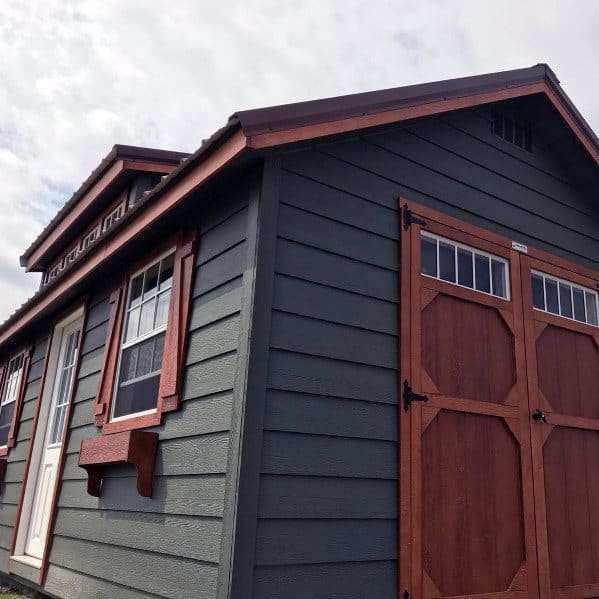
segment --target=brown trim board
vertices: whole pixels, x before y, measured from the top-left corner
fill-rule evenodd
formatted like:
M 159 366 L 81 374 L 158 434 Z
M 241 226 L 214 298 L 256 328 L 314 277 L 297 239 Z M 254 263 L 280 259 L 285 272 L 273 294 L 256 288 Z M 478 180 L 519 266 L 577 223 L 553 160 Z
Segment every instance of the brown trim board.
M 109 168 L 84 196 L 64 217 L 26 259 L 25 269 L 27 273 L 36 267 L 37 263 L 68 230 L 97 199 L 102 194 L 114 183 L 121 174 L 132 171 L 164 173 L 169 174 L 175 167 L 171 165 L 119 159 Z

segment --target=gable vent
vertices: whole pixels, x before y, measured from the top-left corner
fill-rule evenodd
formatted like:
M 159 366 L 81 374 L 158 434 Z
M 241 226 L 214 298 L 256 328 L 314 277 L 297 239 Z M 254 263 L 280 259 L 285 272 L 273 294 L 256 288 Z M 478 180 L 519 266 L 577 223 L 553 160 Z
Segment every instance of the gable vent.
M 496 111 L 493 114 L 493 120 L 492 124 L 493 132 L 507 142 L 520 148 L 528 152 L 532 153 L 532 129 L 528 127 L 508 116 Z

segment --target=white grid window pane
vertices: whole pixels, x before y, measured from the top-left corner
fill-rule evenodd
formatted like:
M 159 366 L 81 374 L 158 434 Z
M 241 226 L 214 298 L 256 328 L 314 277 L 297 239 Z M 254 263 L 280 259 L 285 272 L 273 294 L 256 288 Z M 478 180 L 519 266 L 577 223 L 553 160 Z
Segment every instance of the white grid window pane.
M 2 395 L 1 406 L 14 402 L 17 398 L 24 359 L 24 355 L 20 353 L 20 355 L 12 359 L 9 363 Z
M 53 409 L 51 429 L 49 444 L 53 445 L 61 441 L 64 428 L 64 421 L 70 396 L 70 392 L 72 387 L 74 368 L 77 355 L 77 348 L 80 331 L 77 329 L 68 334 L 66 341 L 66 345 L 58 373 L 58 385 Z
M 156 407 L 157 396 L 156 392 L 162 363 L 162 355 L 170 301 L 174 267 L 174 252 L 162 258 L 131 279 L 127 303 L 127 322 L 124 331 L 119 359 L 118 378 L 115 390 L 112 413 L 113 418 L 124 417 Z
M 138 307 L 131 310 L 128 314 L 127 319 L 127 323 L 125 335 L 125 341 L 131 340 L 137 337 L 138 333 L 140 317 L 141 308 Z
M 458 248 L 458 284 L 470 288 L 474 288 L 474 267 L 473 252 L 463 248 Z
M 166 326 L 168 317 L 168 312 L 170 301 L 171 294 L 170 289 L 158 296 L 158 301 L 156 310 L 155 321 L 155 328 Z
M 599 318 L 598 295 L 596 291 L 556 277 L 539 272 L 533 271 L 531 277 L 533 307 L 538 310 L 558 315 L 568 319 L 595 326 L 599 326 Z
M 456 283 L 456 258 L 455 254 L 456 250 L 454 245 L 443 241 L 439 241 L 439 278 L 446 281 Z
M 20 385 L 24 362 L 24 354 L 21 354 L 11 359 L 7 367 L 0 405 L 0 446 L 5 446 L 7 443 L 16 401 Z
M 597 296 L 589 292 L 585 292 L 587 321 L 590 324 L 596 326 L 599 324 L 598 319 Z
M 154 321 L 156 302 L 154 297 L 148 301 L 142 304 L 141 309 L 141 313 L 139 327 L 138 337 L 143 336 L 150 332 L 154 329 Z
M 421 235 L 421 274 L 433 278 L 508 300 L 509 296 L 509 273 L 508 262 L 500 257 L 489 254 L 439 236 L 423 231 Z
M 428 275 L 437 278 L 437 240 L 423 237 L 421 239 L 421 266 L 422 274 Z

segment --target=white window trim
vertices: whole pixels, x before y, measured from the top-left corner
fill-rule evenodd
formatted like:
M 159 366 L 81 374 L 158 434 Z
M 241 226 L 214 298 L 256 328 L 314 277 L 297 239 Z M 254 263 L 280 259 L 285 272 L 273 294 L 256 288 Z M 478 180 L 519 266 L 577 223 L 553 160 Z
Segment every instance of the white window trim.
M 149 415 L 157 413 L 157 408 L 153 408 L 153 409 L 141 411 L 117 417 L 111 418 L 110 422 L 116 422 L 125 421 L 133 418 L 137 418 L 142 416 Z
M 487 252 L 426 231 L 422 231 L 420 236 L 437 241 L 437 277 L 420 272 L 422 276 L 447 283 L 461 288 L 466 289 L 505 301 L 511 301 L 510 266 L 509 261 L 501 257 Z M 492 289 L 492 283 L 491 260 L 497 261 L 505 265 L 504 276 L 504 280 L 506 291 L 506 297 L 465 285 L 459 284 L 459 265 L 457 257 L 457 249 L 462 249 L 471 252 L 473 255 L 477 254 L 489 258 L 489 268 L 490 284 Z M 448 281 L 439 277 L 439 246 L 438 242 L 443 242 L 455 247 L 456 260 L 455 263 L 455 268 L 456 282 Z M 473 264 L 473 276 L 475 277 L 475 270 Z
M 549 314 L 563 318 L 570 321 L 594 327 L 599 329 L 599 295 L 596 290 L 592 289 L 553 275 L 550 275 L 538 270 L 531 270 L 531 286 L 532 284 L 532 276 L 535 275 L 543 279 L 543 289 L 545 309 L 539 308 L 533 305 L 533 309 L 543 313 Z M 558 307 L 559 313 L 550 312 L 547 308 L 547 301 L 545 279 L 548 279 L 557 283 L 558 293 Z M 571 287 L 572 313 L 572 317 L 562 314 L 561 303 L 561 296 L 559 292 L 559 282 Z M 574 317 L 574 305 L 573 290 L 577 289 L 583 292 L 584 299 L 585 321 L 580 321 Z M 586 300 L 586 293 L 591 294 L 595 299 L 595 303 L 598 319 L 598 324 L 592 324 L 588 319 Z

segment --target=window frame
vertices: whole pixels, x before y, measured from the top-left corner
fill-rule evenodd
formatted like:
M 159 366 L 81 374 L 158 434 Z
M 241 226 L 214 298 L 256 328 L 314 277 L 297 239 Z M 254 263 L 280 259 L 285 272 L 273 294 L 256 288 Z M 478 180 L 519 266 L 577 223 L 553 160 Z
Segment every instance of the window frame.
M 455 240 L 426 230 L 420 230 L 420 243 L 422 243 L 422 239 L 428 239 L 436 242 L 437 254 L 436 262 L 437 272 L 435 276 L 422 272 L 422 263 L 420 275 L 455 286 L 489 296 L 500 300 L 511 301 L 512 294 L 510 264 L 509 260 L 504 257 Z M 441 278 L 440 272 L 439 247 L 442 242 L 447 245 L 454 246 L 455 256 L 455 281 L 448 280 Z M 457 258 L 457 254 L 460 249 L 470 252 L 473 257 L 473 287 L 459 283 L 459 262 Z M 476 269 L 474 261 L 477 254 L 489 260 L 489 292 L 476 288 Z M 493 292 L 494 288 L 492 273 L 492 261 L 500 262 L 503 266 L 503 283 L 505 287 L 505 296 L 499 295 Z
M 120 284 L 115 288 L 110 297 L 110 312 L 102 372 L 94 407 L 95 425 L 102 428 L 103 434 L 126 431 L 160 425 L 164 413 L 179 409 L 191 298 L 191 293 L 195 268 L 195 254 L 197 239 L 197 231 L 181 231 L 170 238 L 128 270 Z M 132 278 L 168 254 L 174 249 L 173 275 L 165 335 L 162 366 L 160 374 L 157 404 L 155 409 L 112 419 L 113 406 L 115 399 L 130 284 Z
M 119 388 L 118 387 L 123 354 L 125 350 L 140 344 L 163 333 L 166 335 L 166 331 L 168 327 L 168 318 L 165 324 L 133 339 L 133 340 L 126 341 L 128 316 L 132 309 L 129 305 L 132 287 L 132 283 L 135 278 L 144 273 L 169 256 L 176 254 L 176 247 L 172 246 L 152 260 L 148 262 L 140 269 L 130 275 L 126 285 L 124 300 L 123 322 L 121 327 L 119 351 L 111 401 L 109 420 L 111 423 L 118 422 L 157 412 L 155 408 L 115 417 L 114 412 Z M 170 286 L 168 290 L 170 292 L 169 307 L 172 297 L 174 278 L 174 263 L 173 266 L 173 278 Z M 155 372 L 148 375 L 144 375 L 136 380 L 136 382 L 155 375 Z M 154 297 L 160 295 L 158 287 Z M 143 305 L 143 300 L 140 300 L 139 307 Z
M 8 455 L 11 449 L 16 443 L 21 414 L 24 401 L 24 396 L 29 375 L 33 347 L 28 345 L 13 353 L 3 362 L 0 368 L 0 402 L 5 390 L 5 386 L 7 382 L 7 375 L 9 363 L 20 356 L 23 356 L 23 362 L 21 374 L 17 389 L 16 397 L 14 401 L 9 403 L 15 403 L 8 434 L 7 441 L 5 445 L 0 446 L 0 457 L 4 457 Z M 0 405 L 0 413 L 2 408 Z
M 530 273 L 530 283 L 532 291 L 532 280 L 534 276 L 543 280 L 544 308 L 534 306 L 534 299 L 532 306 L 534 310 L 543 313 L 548 314 L 590 327 L 599 328 L 599 321 L 595 323 L 590 322 L 588 318 L 588 307 L 586 301 L 587 295 L 591 295 L 594 299 L 594 303 L 596 312 L 596 317 L 599 317 L 599 293 L 597 290 L 574 281 L 548 273 L 536 268 L 531 268 Z M 548 307 L 546 285 L 548 279 L 556 284 L 558 305 L 558 312 L 549 311 Z M 568 316 L 562 312 L 562 303 L 560 291 L 560 285 L 566 285 L 570 287 L 570 291 L 572 302 L 572 316 Z M 584 301 L 585 320 L 580 320 L 575 316 L 574 293 L 575 288 L 582 292 Z

